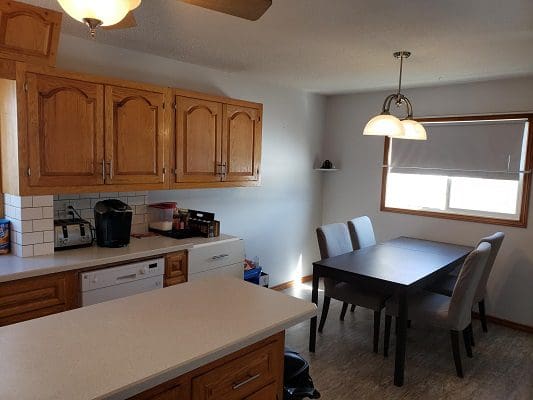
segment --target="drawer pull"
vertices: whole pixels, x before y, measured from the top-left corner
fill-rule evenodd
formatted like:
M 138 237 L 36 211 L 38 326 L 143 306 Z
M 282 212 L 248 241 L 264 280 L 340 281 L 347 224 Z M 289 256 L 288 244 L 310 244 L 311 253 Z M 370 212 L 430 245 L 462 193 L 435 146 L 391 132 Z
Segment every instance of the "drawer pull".
M 117 281 L 121 280 L 130 279 L 134 279 L 136 276 L 136 274 L 129 274 L 131 275 L 126 275 L 117 277 L 116 279 Z
M 216 260 L 227 257 L 230 255 L 228 254 L 222 254 L 218 255 L 211 257 L 212 260 Z
M 258 374 L 255 375 L 250 377 L 239 383 L 233 385 L 233 390 L 237 390 L 242 387 L 251 382 L 259 378 L 260 376 L 259 372 Z

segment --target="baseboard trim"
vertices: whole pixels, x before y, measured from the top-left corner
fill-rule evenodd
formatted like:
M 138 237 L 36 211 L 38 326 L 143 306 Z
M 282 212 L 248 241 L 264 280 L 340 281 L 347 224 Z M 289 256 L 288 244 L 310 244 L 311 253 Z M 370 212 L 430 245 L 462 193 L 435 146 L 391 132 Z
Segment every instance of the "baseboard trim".
M 277 291 L 281 291 L 291 287 L 298 283 L 300 283 L 295 280 L 290 281 L 272 287 L 270 288 Z M 307 282 L 312 281 L 313 276 L 311 275 L 307 275 L 309 276 L 305 276 L 301 277 L 300 282 L 303 283 Z
M 533 333 L 533 327 L 523 324 L 518 323 L 508 320 L 488 315 L 486 317 L 488 321 L 498 325 L 500 325 L 511 328 L 516 330 L 523 331 L 529 333 Z M 479 313 L 475 312 L 472 313 L 472 314 L 474 318 L 479 319 Z

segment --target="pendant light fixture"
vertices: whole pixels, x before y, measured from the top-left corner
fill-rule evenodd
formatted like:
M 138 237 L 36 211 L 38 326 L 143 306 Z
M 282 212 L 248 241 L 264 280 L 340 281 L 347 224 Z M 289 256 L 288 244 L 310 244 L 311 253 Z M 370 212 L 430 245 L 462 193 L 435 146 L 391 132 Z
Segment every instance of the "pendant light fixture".
M 85 24 L 89 27 L 91 36 L 95 37 L 96 29 L 100 26 L 108 26 L 116 24 L 125 18 L 128 13 L 136 8 L 140 5 L 141 0 L 58 0 L 61 7 L 73 18 Z
M 418 140 L 426 140 L 427 136 L 424 127 L 418 122 L 413 119 L 413 112 L 412 105 L 408 98 L 401 93 L 401 89 L 403 66 L 403 60 L 409 57 L 411 53 L 407 51 L 401 51 L 393 53 L 394 57 L 400 60 L 399 84 L 397 93 L 387 96 L 384 102 L 381 114 L 373 117 L 366 125 L 362 135 L 388 136 L 392 138 L 396 138 Z M 398 107 L 405 104 L 407 109 L 407 117 L 401 120 L 389 113 L 392 100 Z

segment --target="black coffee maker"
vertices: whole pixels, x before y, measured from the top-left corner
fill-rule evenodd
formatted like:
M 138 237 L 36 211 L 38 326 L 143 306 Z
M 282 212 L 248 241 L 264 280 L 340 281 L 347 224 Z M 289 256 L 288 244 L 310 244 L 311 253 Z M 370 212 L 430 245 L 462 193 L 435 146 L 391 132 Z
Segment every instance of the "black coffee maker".
M 130 240 L 132 217 L 132 208 L 120 200 L 112 199 L 97 202 L 94 208 L 96 235 L 97 245 L 103 247 L 123 247 L 128 245 Z

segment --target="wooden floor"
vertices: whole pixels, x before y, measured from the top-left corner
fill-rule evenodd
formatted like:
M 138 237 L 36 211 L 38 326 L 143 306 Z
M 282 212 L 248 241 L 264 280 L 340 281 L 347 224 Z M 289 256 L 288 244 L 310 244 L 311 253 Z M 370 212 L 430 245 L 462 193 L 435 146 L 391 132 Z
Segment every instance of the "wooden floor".
M 533 335 L 489 323 L 489 333 L 482 333 L 479 321 L 474 321 L 474 333 L 477 340 L 473 359 L 467 359 L 463 349 L 462 356 L 465 379 L 456 378 L 448 332 L 414 324 L 408 331 L 406 366 L 406 381 L 402 388 L 395 387 L 392 382 L 394 363 L 394 335 L 390 336 L 392 355 L 384 359 L 382 352 L 384 320 L 381 324 L 380 355 L 372 353 L 372 338 L 373 312 L 357 307 L 354 313 L 347 312 L 344 323 L 339 320 L 341 302 L 332 300 L 327 321 L 323 333 L 317 335 L 317 351 L 313 354 L 308 352 L 309 322 L 303 323 L 288 330 L 286 336 L 286 346 L 301 353 L 310 362 L 312 379 L 325 400 L 404 399 L 481 399 L 485 400 L 496 399 L 514 400 L 523 399 L 533 399 Z M 310 300 L 311 288 L 310 283 L 287 289 L 285 293 Z M 319 305 L 323 304 L 321 291 Z

